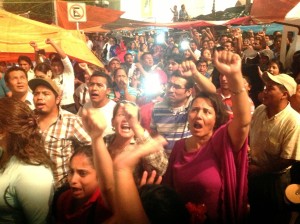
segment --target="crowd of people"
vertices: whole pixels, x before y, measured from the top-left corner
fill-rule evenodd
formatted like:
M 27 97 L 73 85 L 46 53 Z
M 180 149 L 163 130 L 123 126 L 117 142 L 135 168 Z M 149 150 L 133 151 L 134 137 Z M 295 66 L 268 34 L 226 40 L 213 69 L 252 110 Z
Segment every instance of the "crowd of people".
M 220 223 L 273 223 L 284 224 L 297 219 L 299 209 L 285 198 L 285 188 L 299 180 L 300 142 L 300 51 L 295 52 L 289 67 L 280 62 L 280 51 L 282 36 L 280 31 L 268 36 L 264 31 L 256 33 L 230 27 L 225 33 L 219 33 L 208 27 L 202 29 L 193 28 L 181 36 L 169 33 L 163 37 L 154 33 L 133 34 L 131 39 L 112 33 L 91 35 L 86 37 L 86 45 L 104 63 L 104 68 L 70 58 L 54 40 L 47 38 L 45 42 L 53 47 L 56 53 L 44 52 L 33 39 L 29 44 L 33 49 L 34 59 L 21 54 L 17 62 L 0 62 L 0 204 L 0 223 L 203 223 L 207 224 Z M 171 9 L 174 14 L 173 21 L 184 21 L 180 18 L 187 15 L 184 4 L 178 14 L 177 7 Z M 289 35 L 287 49 L 293 41 L 293 35 Z

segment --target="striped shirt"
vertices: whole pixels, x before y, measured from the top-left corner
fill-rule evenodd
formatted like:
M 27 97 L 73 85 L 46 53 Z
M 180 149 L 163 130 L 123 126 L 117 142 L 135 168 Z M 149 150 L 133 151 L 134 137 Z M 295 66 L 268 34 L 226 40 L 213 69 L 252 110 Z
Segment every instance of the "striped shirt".
M 45 148 L 50 157 L 55 164 L 54 174 L 55 186 L 58 187 L 67 182 L 68 166 L 69 161 L 70 157 L 74 151 L 74 147 L 79 144 L 90 145 L 91 141 L 90 137 L 84 129 L 82 123 L 81 117 L 64 110 L 60 109 L 58 118 L 48 129 L 42 132 L 45 140 Z
M 179 140 L 183 138 L 189 137 L 192 135 L 188 129 L 188 112 L 190 101 L 193 99 L 190 97 L 187 103 L 183 106 L 179 108 L 171 108 L 168 104 L 167 99 L 154 105 L 150 127 L 151 129 L 155 131 L 166 139 L 168 143 L 165 147 L 165 152 L 169 155 L 175 143 L 175 141 Z

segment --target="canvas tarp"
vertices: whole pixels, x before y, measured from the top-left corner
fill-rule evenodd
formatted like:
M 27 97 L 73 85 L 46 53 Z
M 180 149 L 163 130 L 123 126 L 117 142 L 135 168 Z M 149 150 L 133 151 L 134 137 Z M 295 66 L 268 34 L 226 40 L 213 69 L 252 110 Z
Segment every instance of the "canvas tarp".
M 273 23 L 271 22 L 287 23 L 293 25 L 300 25 L 300 5 L 299 0 L 291 0 L 287 1 L 279 0 L 263 0 L 265 1 L 258 0 L 254 0 L 252 6 L 250 15 L 253 20 L 258 23 Z
M 36 41 L 40 49 L 44 49 L 47 53 L 56 51 L 52 47 L 45 43 L 45 39 L 49 38 L 53 39 L 66 53 L 70 57 L 79 61 L 83 61 L 103 67 L 103 65 L 94 54 L 90 51 L 85 42 L 84 35 L 77 31 L 66 30 L 56 26 L 46 24 L 25 18 L 0 9 L 0 61 L 5 61 L 16 62 L 19 55 L 26 55 L 33 59 L 34 59 L 34 55 L 33 48 L 29 44 L 30 41 Z
M 164 27 L 180 29 L 187 29 L 201 27 L 205 26 L 206 27 L 212 26 L 227 25 L 246 25 L 255 24 L 249 16 L 244 16 L 246 17 L 235 18 L 231 20 L 212 21 L 200 20 L 182 22 L 162 23 L 144 23 L 146 22 L 140 23 L 131 23 L 135 26 L 149 26 Z
M 87 21 L 85 22 L 79 23 L 79 25 L 80 29 L 84 30 L 88 28 L 96 27 L 100 27 L 105 24 L 113 22 L 119 19 L 122 14 L 124 14 L 124 12 L 122 11 L 105 8 L 103 8 L 95 6 L 86 5 L 86 11 Z M 66 29 L 75 30 L 76 28 L 76 23 L 74 22 L 69 22 L 68 19 L 67 4 L 69 4 L 65 1 L 57 1 L 56 4 L 58 25 Z

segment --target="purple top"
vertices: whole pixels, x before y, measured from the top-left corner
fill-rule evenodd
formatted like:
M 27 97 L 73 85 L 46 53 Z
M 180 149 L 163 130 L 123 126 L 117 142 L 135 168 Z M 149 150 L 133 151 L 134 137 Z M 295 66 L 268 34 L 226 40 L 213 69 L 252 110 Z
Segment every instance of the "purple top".
M 197 204 L 205 204 L 207 208 L 207 215 L 212 222 L 225 223 L 243 223 L 245 219 L 247 210 L 247 172 L 248 168 L 247 151 L 247 139 L 238 154 L 234 154 L 227 130 L 229 122 L 219 128 L 213 135 L 209 142 L 199 150 L 195 152 L 187 153 L 185 147 L 185 138 L 176 142 L 169 159 L 169 164 L 163 182 L 172 187 L 181 195 L 186 202 L 191 202 Z

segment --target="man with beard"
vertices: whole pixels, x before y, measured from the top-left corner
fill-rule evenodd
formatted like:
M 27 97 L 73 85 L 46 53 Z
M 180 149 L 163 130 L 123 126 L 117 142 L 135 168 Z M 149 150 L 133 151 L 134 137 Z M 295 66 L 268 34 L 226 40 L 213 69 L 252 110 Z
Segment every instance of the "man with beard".
M 214 92 L 216 91 L 215 87 L 211 81 L 198 72 L 195 64 L 191 61 L 184 61 L 181 65 L 180 71 L 178 70 L 172 73 L 168 81 L 167 86 L 166 93 L 163 101 L 158 103 L 154 105 L 150 127 L 154 136 L 157 133 L 165 137 L 168 143 L 165 147 L 165 151 L 169 156 L 176 140 L 190 136 L 187 120 L 189 104 L 192 98 L 193 89 L 196 82 L 197 88 L 203 91 Z
M 48 78 L 35 78 L 29 81 L 29 86 L 33 92 L 33 99 L 36 112 L 38 116 L 38 124 L 45 140 L 45 148 L 50 157 L 55 164 L 55 167 L 53 172 L 56 188 L 62 187 L 67 182 L 68 170 L 68 165 L 70 157 L 74 151 L 76 145 L 91 145 L 91 139 L 84 129 L 82 123 L 81 118 L 78 116 L 60 108 L 61 95 L 61 91 L 54 81 Z

